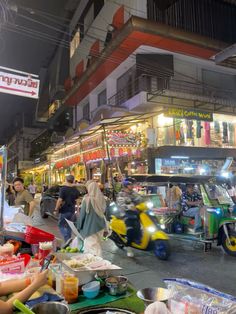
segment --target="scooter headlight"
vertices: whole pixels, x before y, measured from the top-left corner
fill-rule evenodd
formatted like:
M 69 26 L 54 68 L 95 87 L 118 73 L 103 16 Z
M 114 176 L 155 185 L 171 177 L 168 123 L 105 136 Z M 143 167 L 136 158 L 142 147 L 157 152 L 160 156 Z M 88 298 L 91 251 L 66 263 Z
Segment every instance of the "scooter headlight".
M 166 228 L 164 224 L 161 224 L 160 227 L 162 230 L 166 230 L 164 229 Z
M 148 227 L 147 229 L 150 233 L 154 233 L 156 230 L 157 229 L 153 226 Z
M 154 206 L 155 205 L 151 202 L 147 202 L 146 204 L 149 209 L 152 209 Z
M 117 206 L 113 206 L 115 207 L 112 207 L 112 210 L 113 212 L 117 212 L 118 210 Z

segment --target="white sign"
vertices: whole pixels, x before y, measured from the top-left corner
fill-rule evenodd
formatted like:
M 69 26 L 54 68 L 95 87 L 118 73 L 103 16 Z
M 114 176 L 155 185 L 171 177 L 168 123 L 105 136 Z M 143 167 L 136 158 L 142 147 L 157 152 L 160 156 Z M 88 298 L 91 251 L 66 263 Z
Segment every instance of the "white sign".
M 31 75 L 27 76 L 18 75 L 0 71 L 0 92 L 10 94 L 16 95 L 38 99 L 39 87 L 40 81 L 30 76 Z

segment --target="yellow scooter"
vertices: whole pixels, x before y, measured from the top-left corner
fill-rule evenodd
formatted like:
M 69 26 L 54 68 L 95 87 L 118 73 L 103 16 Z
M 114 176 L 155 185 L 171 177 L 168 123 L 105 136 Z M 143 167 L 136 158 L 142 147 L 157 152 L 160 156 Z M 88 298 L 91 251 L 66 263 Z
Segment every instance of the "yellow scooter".
M 132 243 L 131 247 L 142 250 L 153 250 L 154 254 L 161 260 L 167 260 L 170 255 L 170 251 L 169 238 L 166 233 L 161 230 L 159 230 L 158 225 L 155 220 L 155 216 L 145 203 L 137 204 L 135 208 L 139 211 L 139 215 L 141 227 L 141 239 L 139 244 L 134 242 Z M 127 242 L 126 235 L 126 226 L 124 221 L 122 218 L 118 218 L 114 216 L 111 216 L 110 226 L 111 232 L 110 239 L 112 239 L 119 248 L 125 247 Z

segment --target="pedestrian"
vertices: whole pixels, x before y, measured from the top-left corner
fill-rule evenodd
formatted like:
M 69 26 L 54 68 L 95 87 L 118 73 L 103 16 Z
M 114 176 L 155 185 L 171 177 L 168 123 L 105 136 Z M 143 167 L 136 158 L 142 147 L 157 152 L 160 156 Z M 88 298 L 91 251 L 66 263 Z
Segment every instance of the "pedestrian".
M 74 177 L 73 175 L 69 175 L 67 176 L 66 177 L 66 181 L 62 187 L 60 188 L 59 197 L 56 204 L 55 211 L 55 212 L 59 212 L 59 219 L 58 224 L 60 231 L 63 236 L 65 242 L 67 242 L 71 237 L 71 229 L 67 223 L 66 220 L 75 221 L 75 209 L 76 203 L 79 208 L 80 202 L 79 198 L 80 194 L 77 188 L 75 187 L 74 182 Z
M 42 193 L 45 193 L 48 189 L 48 185 L 44 182 L 42 186 Z
M 13 188 L 11 184 L 8 184 L 8 186 L 6 190 L 6 199 L 8 203 L 9 206 L 13 206 L 15 201 L 15 193 Z
M 28 189 L 33 198 L 34 198 L 37 191 L 37 187 L 32 180 L 31 183 L 28 187 Z
M 16 177 L 13 181 L 13 187 L 15 191 L 16 195 L 14 205 L 19 206 L 24 206 L 24 214 L 30 216 L 28 217 L 32 217 L 35 208 L 35 204 L 36 205 L 32 196 L 24 187 L 24 181 L 22 178 L 18 177 Z
M 114 180 L 113 182 L 114 190 L 116 197 L 119 193 L 120 191 L 121 193 L 122 188 L 122 184 L 121 179 L 117 174 L 116 176 L 114 176 L 113 180 Z
M 173 209 L 177 210 L 180 205 L 182 193 L 181 189 L 176 185 L 174 185 L 170 184 L 167 190 L 166 195 L 166 202 L 169 209 Z
M 123 182 L 123 188 L 119 193 L 117 197 L 117 205 L 120 210 L 125 213 L 124 219 L 127 231 L 126 235 L 127 239 L 127 244 L 126 242 L 127 250 L 127 256 L 133 258 L 134 254 L 130 246 L 131 246 L 133 242 L 139 243 L 141 236 L 141 226 L 138 212 L 136 208 L 136 205 L 144 201 L 141 196 L 133 190 L 136 180 L 128 176 Z
M 186 191 L 182 193 L 181 199 L 181 203 L 183 214 L 183 216 L 194 218 L 194 232 L 197 233 L 202 232 L 202 225 L 201 214 L 200 214 L 202 206 L 202 199 L 201 195 L 197 193 L 194 189 L 194 184 L 187 184 L 186 187 Z
M 77 221 L 77 228 L 80 233 L 85 240 L 84 244 L 85 248 L 85 252 L 88 252 L 98 256 L 102 256 L 101 242 L 104 232 L 107 229 L 105 216 L 106 202 L 105 198 L 100 189 L 98 184 L 92 181 L 88 181 L 87 188 L 88 193 L 84 197 L 82 201 L 79 217 Z

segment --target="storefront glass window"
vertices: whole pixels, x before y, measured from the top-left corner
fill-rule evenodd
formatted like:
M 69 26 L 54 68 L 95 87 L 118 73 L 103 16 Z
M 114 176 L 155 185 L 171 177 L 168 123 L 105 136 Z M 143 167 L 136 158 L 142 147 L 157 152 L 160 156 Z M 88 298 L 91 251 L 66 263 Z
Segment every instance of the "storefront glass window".
M 170 145 L 186 146 L 209 147 L 236 147 L 236 117 L 227 115 L 215 114 L 213 116 L 213 122 L 182 119 L 172 118 L 166 117 L 162 114 L 158 116 L 153 118 L 153 124 L 156 130 L 157 138 L 157 146 Z

